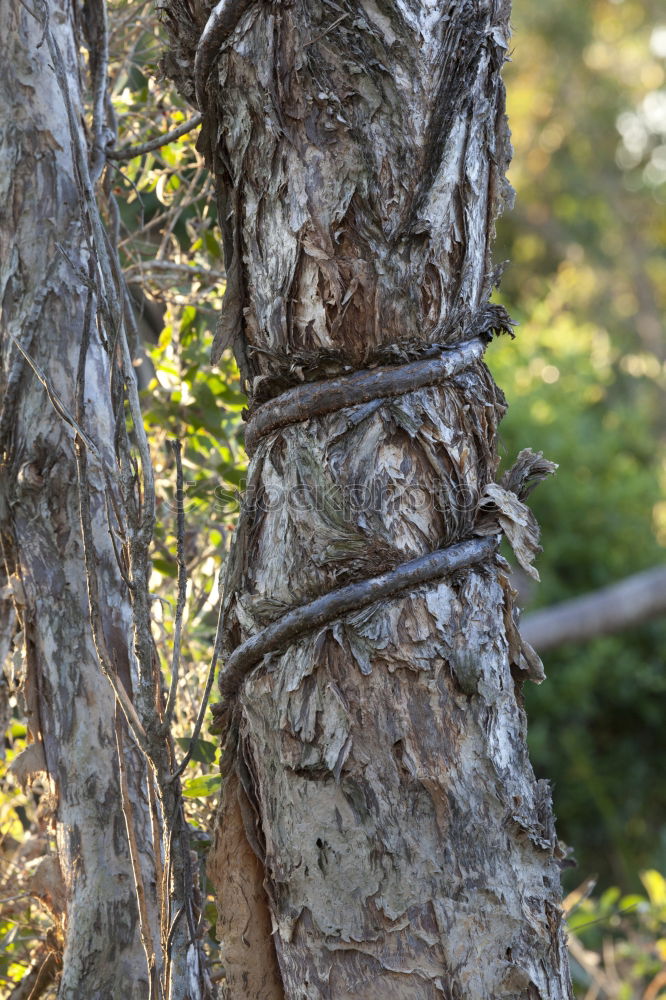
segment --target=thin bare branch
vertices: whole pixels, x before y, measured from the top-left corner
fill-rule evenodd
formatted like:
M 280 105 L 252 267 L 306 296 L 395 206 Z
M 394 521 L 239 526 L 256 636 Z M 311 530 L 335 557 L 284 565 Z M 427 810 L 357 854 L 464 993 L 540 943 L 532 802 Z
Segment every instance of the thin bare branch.
M 115 729 L 122 806 L 125 822 L 135 887 L 139 918 L 141 937 L 146 956 L 149 985 L 149 1000 L 163 1000 L 162 986 L 156 963 L 157 954 L 149 917 L 138 843 L 137 844 L 135 821 L 128 786 L 125 757 L 126 750 L 123 739 L 123 729 L 121 717 L 116 710 Z
M 50 402 L 58 415 L 66 424 L 72 428 L 82 443 L 95 457 L 103 468 L 102 459 L 97 447 L 90 437 L 83 431 L 80 425 L 51 384 L 46 374 L 20 343 L 11 331 L 7 330 L 8 335 L 45 389 Z
M 160 245 L 156 255 L 157 260 L 162 260 L 166 251 L 170 237 L 180 216 L 180 210 L 172 212 L 172 217 L 165 228 Z M 196 189 L 204 172 L 203 165 L 199 164 L 194 172 L 191 180 L 188 185 L 186 190 L 183 195 L 184 200 L 191 200 L 191 196 Z
M 170 783 L 176 781 L 184 771 L 192 757 L 193 752 L 202 729 L 214 680 L 217 665 L 222 648 L 223 634 L 223 605 L 221 599 L 218 618 L 214 648 L 204 690 L 196 722 L 190 740 L 190 745 L 184 757 L 169 779 Z
M 186 598 L 188 577 L 184 549 L 185 524 L 182 456 L 182 448 L 180 440 L 172 440 L 170 444 L 173 450 L 176 466 L 177 545 L 178 579 L 178 592 L 174 623 L 174 633 L 171 669 L 171 681 L 163 725 L 167 730 L 170 726 L 175 707 L 179 675 L 182 624 Z
M 168 280 L 173 280 L 174 275 L 179 274 L 193 278 L 204 279 L 212 283 L 225 281 L 225 273 L 196 265 L 182 264 L 172 261 L 160 260 L 152 260 L 133 265 L 124 272 L 128 281 L 138 277 L 142 279 L 153 277 L 160 272 L 164 273 Z
M 117 149 L 111 149 L 107 151 L 107 158 L 118 161 L 130 160 L 166 146 L 192 131 L 200 125 L 203 119 L 202 114 L 198 113 L 170 131 L 136 146 L 128 146 Z

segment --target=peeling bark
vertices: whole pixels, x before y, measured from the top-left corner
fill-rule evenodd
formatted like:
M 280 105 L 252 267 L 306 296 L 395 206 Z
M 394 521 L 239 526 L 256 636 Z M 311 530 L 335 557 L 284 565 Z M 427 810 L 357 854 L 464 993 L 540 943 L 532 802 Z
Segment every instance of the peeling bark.
M 227 744 L 228 785 L 220 812 L 212 865 L 231 954 L 226 987 L 228 997 L 353 998 L 558 1000 L 571 997 L 559 899 L 560 848 L 555 837 L 548 784 L 536 781 L 527 757 L 521 686 L 526 676 L 540 677 L 540 661 L 515 632 L 506 563 L 497 557 L 353 613 L 264 656 L 241 687 Z M 205 59 L 194 55 L 210 13 L 210 5 L 161 0 L 174 41 L 164 67 L 204 114 L 201 143 L 216 179 L 229 279 L 213 355 L 233 345 L 253 406 L 302 381 L 318 381 L 374 365 L 412 361 L 491 328 L 488 300 L 498 275 L 490 260 L 494 218 L 510 197 L 504 175 L 510 152 L 500 72 L 509 40 L 507 0 L 296 0 L 292 3 L 220 3 L 215 10 L 226 18 L 224 35 L 204 34 Z M 506 404 L 479 358 L 443 383 L 285 423 L 277 420 L 256 445 L 227 582 L 224 617 L 226 653 L 286 612 L 350 582 L 365 579 L 501 523 L 525 561 L 535 552 L 534 524 L 516 496 L 517 484 L 495 485 L 497 426 Z M 238 880 L 238 814 L 241 801 L 246 841 L 261 863 L 279 974 L 265 958 L 271 985 L 251 979 L 239 943 L 244 923 L 226 879 Z M 263 927 L 265 905 L 248 864 L 248 907 Z
M 0 7 L 3 58 L 0 65 L 0 297 L 1 308 L 0 381 L 2 388 L 0 516 L 4 561 L 24 637 L 27 661 L 26 694 L 31 735 L 55 792 L 56 858 L 51 860 L 64 884 L 66 939 L 59 995 L 63 1000 L 145 1000 L 149 993 L 146 957 L 142 944 L 119 785 L 114 728 L 115 698 L 101 673 L 91 634 L 79 514 L 79 501 L 73 432 L 58 415 L 46 391 L 14 345 L 12 335 L 46 374 L 52 391 L 74 413 L 77 367 L 91 293 L 87 280 L 90 250 L 70 126 L 45 39 L 44 27 L 26 3 L 3 3 Z M 135 677 L 131 610 L 107 525 L 106 490 L 98 464 L 91 459 L 89 469 L 97 583 L 102 596 L 102 628 L 118 679 L 131 696 Z M 85 405 L 88 435 L 112 467 L 115 419 L 110 400 L 108 355 L 95 331 L 87 357 Z M 48 25 L 64 59 L 80 129 L 83 121 L 78 44 L 71 5 L 51 0 L 34 12 L 48 15 Z M 146 874 L 154 872 L 144 761 L 128 746 L 125 762 L 133 821 Z M 154 879 L 147 875 L 152 931 L 160 941 Z
M 226 979 L 237 983 L 244 996 L 256 1000 L 283 1000 L 284 996 L 271 935 L 271 917 L 263 885 L 264 869 L 246 835 L 244 817 L 250 808 L 237 777 L 233 774 L 226 784 L 224 794 L 224 823 L 216 824 L 215 837 L 209 868 L 209 876 L 217 887 L 218 918 L 216 928 L 224 959 Z

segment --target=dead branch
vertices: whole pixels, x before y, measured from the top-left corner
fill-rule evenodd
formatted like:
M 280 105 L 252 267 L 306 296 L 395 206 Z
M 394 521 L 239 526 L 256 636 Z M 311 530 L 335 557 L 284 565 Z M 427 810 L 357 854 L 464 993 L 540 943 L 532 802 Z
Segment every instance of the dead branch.
M 521 635 L 540 652 L 571 642 L 583 642 L 601 636 L 614 634 L 666 613 L 666 566 L 661 566 L 634 575 L 602 589 L 530 614 L 525 616 L 521 624 Z

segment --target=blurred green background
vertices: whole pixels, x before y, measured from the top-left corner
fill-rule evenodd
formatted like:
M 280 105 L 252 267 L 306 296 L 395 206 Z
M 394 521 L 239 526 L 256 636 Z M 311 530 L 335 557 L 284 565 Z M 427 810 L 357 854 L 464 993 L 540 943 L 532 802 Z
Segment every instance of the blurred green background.
M 560 464 L 556 477 L 538 489 L 531 501 L 542 527 L 541 585 L 528 595 L 528 607 L 547 606 L 666 561 L 666 431 L 664 401 L 666 382 L 666 7 L 652 0 L 542 0 L 538 4 L 515 0 L 512 63 L 504 71 L 515 154 L 509 176 L 517 194 L 515 209 L 499 222 L 496 257 L 510 259 L 500 293 L 519 325 L 516 342 L 504 342 L 489 351 L 490 363 L 511 404 L 501 432 L 508 459 L 528 444 Z M 569 883 L 598 872 L 601 885 L 638 889 L 638 871 L 648 866 L 666 870 L 666 621 L 660 620 L 617 636 L 560 648 L 544 656 L 548 682 L 527 692 L 531 753 L 537 773 L 553 780 L 559 835 L 574 848 L 580 867 L 568 875 Z

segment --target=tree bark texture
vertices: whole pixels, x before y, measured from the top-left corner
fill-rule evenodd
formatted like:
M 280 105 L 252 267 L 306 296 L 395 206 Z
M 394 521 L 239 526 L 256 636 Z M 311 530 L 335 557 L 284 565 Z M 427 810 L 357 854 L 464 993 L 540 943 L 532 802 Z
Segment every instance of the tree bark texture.
M 73 5 L 58 0 L 43 4 L 1 3 L 0 12 L 3 57 L 0 63 L 0 300 L 2 315 L 0 358 L 2 461 L 0 512 L 4 560 L 26 649 L 25 695 L 32 741 L 24 771 L 45 771 L 53 792 L 57 858 L 48 859 L 49 881 L 37 876 L 34 889 L 57 907 L 53 885 L 63 878 L 65 945 L 59 996 L 65 1000 L 145 1000 L 149 995 L 147 963 L 141 937 L 119 780 L 113 691 L 101 671 L 91 632 L 81 529 L 73 431 L 55 410 L 62 403 L 72 415 L 82 338 L 90 332 L 85 388 L 86 432 L 108 468 L 115 468 L 113 449 L 116 418 L 111 405 L 109 353 L 94 326 L 99 299 L 89 280 L 91 248 L 75 140 L 45 32 L 61 52 L 79 145 L 85 150 L 78 39 Z M 96 458 L 88 456 L 88 480 L 103 636 L 118 680 L 131 696 L 136 677 L 131 610 L 109 529 L 106 486 Z M 155 872 L 144 760 L 130 745 L 125 751 L 128 800 L 144 873 Z M 147 909 L 155 940 L 160 941 L 154 877 L 147 876 Z M 11 339 L 18 341 L 47 377 L 48 392 Z
M 521 685 L 537 660 L 515 633 L 506 564 L 496 556 L 447 577 L 348 614 L 264 657 L 242 684 L 227 741 L 228 776 L 210 867 L 218 889 L 229 998 L 457 1000 L 560 1000 L 571 995 L 559 900 L 560 849 L 554 831 L 548 784 L 534 779 L 527 755 Z M 510 152 L 500 71 L 510 45 L 506 0 L 305 0 L 283 3 L 199 3 L 193 15 L 181 0 L 162 0 L 173 43 L 164 67 L 205 114 L 201 142 L 217 181 L 229 279 L 214 352 L 232 344 L 254 407 L 295 384 L 426 357 L 432 345 L 449 345 L 507 326 L 500 310 L 488 304 L 497 276 L 490 257 L 495 217 L 510 195 L 504 175 Z M 482 360 L 441 383 L 279 426 L 256 442 L 226 588 L 224 619 L 227 652 L 287 611 L 327 592 L 473 536 L 480 527 L 480 502 L 495 490 L 497 426 L 506 405 Z

